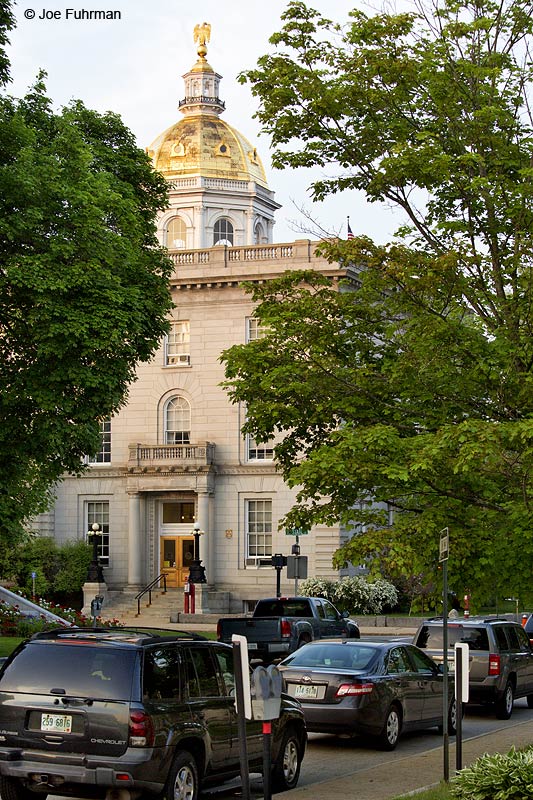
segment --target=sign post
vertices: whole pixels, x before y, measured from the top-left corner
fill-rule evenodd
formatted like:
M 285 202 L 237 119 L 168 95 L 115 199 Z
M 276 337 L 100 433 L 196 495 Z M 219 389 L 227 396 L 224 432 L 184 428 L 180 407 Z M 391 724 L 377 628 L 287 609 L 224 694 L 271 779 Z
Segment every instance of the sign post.
M 442 566 L 443 580 L 443 742 L 444 758 L 443 773 L 445 782 L 449 782 L 449 739 L 448 716 L 449 695 L 448 676 L 448 589 L 447 566 L 449 551 L 449 531 L 447 527 L 440 531 L 439 554 L 439 562 Z
M 455 645 L 455 688 L 456 710 L 456 771 L 462 770 L 462 726 L 463 704 L 469 701 L 469 644 L 457 642 Z
M 298 579 L 303 576 L 302 574 L 305 570 L 305 577 L 307 577 L 307 558 L 305 562 L 305 565 L 300 565 L 300 549 L 299 538 L 300 536 L 309 534 L 309 530 L 301 528 L 293 528 L 295 529 L 286 528 L 285 531 L 286 535 L 295 536 L 295 544 L 292 545 L 291 552 L 294 559 L 294 566 L 291 565 L 291 573 L 293 573 L 295 582 L 295 587 L 294 594 L 298 595 Z M 292 576 L 288 574 L 288 578 Z M 303 569 L 299 568 L 303 566 Z
M 250 677 L 247 638 L 241 635 L 233 634 L 232 639 L 234 658 L 237 719 L 237 726 L 240 767 L 242 786 L 242 800 L 250 800 L 250 786 L 247 741 L 246 719 L 252 719 L 252 708 L 250 688 Z

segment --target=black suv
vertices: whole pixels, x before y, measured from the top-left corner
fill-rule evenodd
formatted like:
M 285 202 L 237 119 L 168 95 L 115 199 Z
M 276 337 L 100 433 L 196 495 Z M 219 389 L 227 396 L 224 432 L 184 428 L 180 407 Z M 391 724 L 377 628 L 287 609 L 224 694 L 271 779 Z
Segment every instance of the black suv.
M 469 703 L 493 703 L 498 719 L 507 719 L 511 716 L 515 697 L 527 697 L 528 706 L 533 708 L 533 654 L 529 640 L 521 625 L 505 618 L 489 617 L 468 617 L 448 620 L 448 648 L 453 651 L 455 642 L 463 642 L 469 644 Z M 421 624 L 413 640 L 414 644 L 423 649 L 437 661 L 443 663 L 443 618 L 439 617 L 427 620 Z M 448 653 L 449 666 L 453 668 L 453 653 Z
M 200 786 L 221 782 L 240 774 L 239 747 L 234 694 L 233 649 L 229 646 L 185 633 L 136 629 L 70 629 L 39 633 L 19 645 L 0 670 L 0 792 L 4 800 L 41 800 L 48 795 L 119 798 L 145 795 L 160 796 L 175 800 L 196 800 Z M 283 695 L 280 718 L 272 726 L 272 789 L 280 791 L 296 787 L 307 739 L 303 715 L 299 703 Z M 250 771 L 262 772 L 263 741 L 261 720 L 247 722 L 247 741 Z M 129 790 L 129 795 L 116 792 L 120 789 Z

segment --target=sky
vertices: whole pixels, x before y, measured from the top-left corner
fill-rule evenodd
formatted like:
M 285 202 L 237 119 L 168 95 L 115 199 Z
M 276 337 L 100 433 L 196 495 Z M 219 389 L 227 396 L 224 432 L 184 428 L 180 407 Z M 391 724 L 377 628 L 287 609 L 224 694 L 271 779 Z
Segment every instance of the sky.
M 98 112 L 115 111 L 133 132 L 140 147 L 145 148 L 164 130 L 181 118 L 177 103 L 184 97 L 183 76 L 197 59 L 193 35 L 195 24 L 205 21 L 212 25 L 207 58 L 214 70 L 222 75 L 220 96 L 227 106 L 222 118 L 242 133 L 257 147 L 267 174 L 269 184 L 282 208 L 276 213 L 275 242 L 288 242 L 298 238 L 310 238 L 308 214 L 331 234 L 345 236 L 347 215 L 354 235 L 365 234 L 380 242 L 387 242 L 402 222 L 401 215 L 383 205 L 367 203 L 361 192 L 343 192 L 319 204 L 311 202 L 308 187 L 312 178 L 332 174 L 334 170 L 275 170 L 271 168 L 269 139 L 253 116 L 258 104 L 248 86 L 239 84 L 237 78 L 240 72 L 255 67 L 258 57 L 273 50 L 267 39 L 282 27 L 281 16 L 289 0 L 123 0 L 19 0 L 13 5 L 18 27 L 10 35 L 11 83 L 8 90 L 11 95 L 22 96 L 32 84 L 40 68 L 47 72 L 47 91 L 56 109 L 77 98 Z M 308 0 L 307 4 L 339 22 L 348 22 L 348 12 L 359 0 Z M 119 11 L 121 17 L 111 20 L 74 19 L 67 9 L 82 10 Z

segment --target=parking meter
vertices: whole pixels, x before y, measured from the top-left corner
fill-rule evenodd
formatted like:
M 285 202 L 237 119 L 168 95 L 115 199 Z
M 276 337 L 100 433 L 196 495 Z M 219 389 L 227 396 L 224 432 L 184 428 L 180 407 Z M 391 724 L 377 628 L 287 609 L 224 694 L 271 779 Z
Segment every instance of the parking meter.
M 282 683 L 282 677 L 278 667 L 271 665 L 267 668 L 260 666 L 255 668 L 252 673 L 250 684 L 253 718 L 257 720 L 270 720 L 277 719 L 280 714 Z
M 96 618 L 101 610 L 104 600 L 103 596 L 97 595 L 91 602 L 91 614 L 93 618 L 93 626 L 96 627 Z

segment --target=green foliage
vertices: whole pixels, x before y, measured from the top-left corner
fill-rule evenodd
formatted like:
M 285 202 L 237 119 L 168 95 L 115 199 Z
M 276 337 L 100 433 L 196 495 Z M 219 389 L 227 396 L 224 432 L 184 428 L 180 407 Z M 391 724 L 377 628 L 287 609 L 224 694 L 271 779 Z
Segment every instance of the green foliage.
M 24 520 L 45 509 L 50 501 L 50 488 L 66 472 L 81 472 L 83 456 L 98 451 L 100 422 L 110 417 L 125 403 L 128 385 L 135 379 L 135 365 L 150 358 L 168 327 L 167 317 L 172 305 L 168 281 L 173 266 L 155 236 L 155 216 L 167 203 L 167 188 L 163 177 L 154 171 L 147 154 L 136 146 L 134 137 L 115 113 L 98 114 L 77 101 L 55 114 L 41 74 L 28 94 L 19 100 L 0 93 L 0 408 L 0 536 L 3 542 L 20 534 Z M 6 3 L 0 13 L 0 53 L 10 23 Z
M 22 612 L 18 605 L 12 606 L 0 599 L 0 636 L 27 637 L 41 631 L 54 629 L 58 627 L 58 623 L 46 619 L 44 613 L 31 615 Z M 38 598 L 36 602 L 44 611 L 48 611 L 65 620 L 76 627 L 93 627 L 93 617 L 87 617 L 77 610 L 53 603 L 42 598 Z M 112 627 L 120 627 L 124 625 L 116 618 L 106 620 L 97 616 L 97 625 Z
M 279 526 L 298 527 L 341 523 L 353 536 L 335 555 L 335 566 L 364 564 L 410 593 L 439 591 L 438 546 L 440 529 L 450 528 L 449 583 L 458 594 L 471 593 L 475 604 L 512 593 L 526 603 L 533 601 L 528 564 L 533 560 L 533 279 L 532 119 L 529 114 L 533 64 L 522 56 L 532 45 L 533 12 L 527 0 L 440 1 L 415 13 L 367 15 L 354 10 L 346 26 L 329 22 L 300 2 L 289 3 L 282 30 L 271 38 L 274 52 L 259 59 L 257 68 L 242 75 L 260 101 L 259 118 L 274 141 L 276 166 L 334 166 L 337 177 L 316 181 L 311 188 L 316 199 L 346 188 L 362 190 L 370 201 L 385 201 L 403 210 L 407 221 L 391 244 L 377 245 L 362 235 L 351 241 L 324 241 L 322 255 L 341 266 L 347 278 L 341 286 L 311 272 L 288 273 L 278 280 L 249 287 L 259 320 L 269 330 L 264 339 L 223 352 L 230 398 L 247 406 L 245 430 L 260 442 L 277 436 L 276 456 L 285 481 L 298 492 L 296 505 Z
M 85 541 L 74 541 L 58 544 L 53 538 L 29 535 L 17 545 L 4 548 L 0 562 L 0 572 L 4 578 L 14 581 L 17 587 L 30 597 L 33 593 L 34 584 L 32 574 L 36 573 L 35 584 L 35 595 L 42 596 L 57 593 L 80 593 L 82 586 L 86 579 L 88 569 L 92 556 L 92 549 Z
M 311 597 L 322 597 L 327 599 L 335 605 L 339 611 L 347 611 L 352 614 L 381 614 L 385 608 L 392 608 L 398 603 L 398 594 L 394 586 L 386 580 L 369 581 L 359 575 L 352 577 L 346 577 L 336 581 L 325 578 L 309 578 L 301 582 L 299 588 L 300 594 Z
M 460 800 L 529 800 L 533 795 L 533 748 L 518 751 L 513 747 L 508 754 L 485 754 L 478 759 L 470 766 L 460 771 L 451 784 L 450 789 L 451 796 Z

